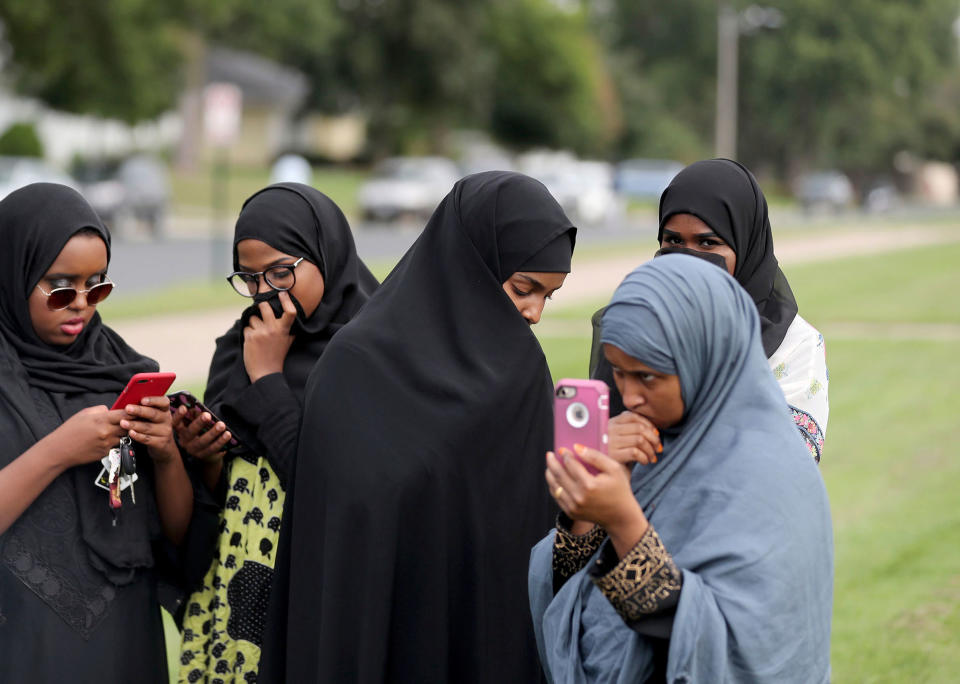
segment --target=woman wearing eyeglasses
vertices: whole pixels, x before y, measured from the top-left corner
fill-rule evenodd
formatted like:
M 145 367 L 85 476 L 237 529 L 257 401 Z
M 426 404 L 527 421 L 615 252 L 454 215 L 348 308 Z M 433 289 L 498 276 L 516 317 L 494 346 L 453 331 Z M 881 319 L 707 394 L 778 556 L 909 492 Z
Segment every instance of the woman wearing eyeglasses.
M 15 191 L 0 202 L 0 444 L 0 680 L 9 683 L 79 681 L 168 681 L 157 585 L 158 545 L 165 539 L 178 544 L 185 535 L 193 504 L 191 485 L 173 437 L 167 397 L 149 397 L 138 406 L 108 410 L 134 373 L 157 370 L 157 363 L 133 350 L 102 321 L 95 308 L 114 288 L 107 275 L 110 252 L 110 234 L 87 202 L 74 189 L 40 182 Z M 102 468 L 101 459 L 126 436 L 140 444 L 134 502 L 125 491 L 116 516 L 108 505 L 108 492 L 95 485 Z
M 304 388 L 308 374 L 334 334 L 358 312 L 378 283 L 357 255 L 349 225 L 338 207 L 325 195 L 306 185 L 289 183 L 270 186 L 246 200 L 236 224 L 234 240 L 234 273 L 227 278 L 238 294 L 253 301 L 216 345 L 204 402 L 223 422 L 214 423 L 209 413 L 193 417 L 183 407 L 174 420 L 181 446 L 200 463 L 210 491 L 197 495 L 204 512 L 195 517 L 193 543 L 199 544 L 190 565 L 198 565 L 203 587 L 192 596 L 186 608 L 181 656 L 180 680 L 195 681 L 229 677 L 238 681 L 256 678 L 286 495 L 293 479 Z M 224 447 L 233 435 L 248 449 L 225 462 Z

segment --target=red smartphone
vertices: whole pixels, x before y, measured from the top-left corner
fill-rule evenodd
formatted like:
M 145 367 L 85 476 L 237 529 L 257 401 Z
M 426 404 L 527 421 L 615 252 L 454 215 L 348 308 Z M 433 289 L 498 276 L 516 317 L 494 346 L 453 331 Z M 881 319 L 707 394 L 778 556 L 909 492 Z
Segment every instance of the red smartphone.
M 129 381 L 127 385 L 113 405 L 111 409 L 121 409 L 130 404 L 139 405 L 141 400 L 146 397 L 157 396 L 164 396 L 176 377 L 176 373 L 168 372 L 147 372 L 135 374 Z
M 556 383 L 554 406 L 554 450 L 564 447 L 573 452 L 573 445 L 578 443 L 606 454 L 608 445 L 609 395 L 609 387 L 601 380 L 561 379 Z M 594 475 L 598 472 L 593 466 L 583 463 L 586 469 Z
M 208 408 L 189 391 L 179 391 L 169 395 L 171 413 L 176 412 L 181 406 L 185 406 L 194 418 L 204 412 L 209 413 L 212 419 L 212 425 L 218 422 L 223 422 L 219 417 Z M 236 437 L 236 433 L 227 426 L 225 430 L 231 433 L 231 438 L 224 449 L 228 454 L 234 454 L 247 449 Z

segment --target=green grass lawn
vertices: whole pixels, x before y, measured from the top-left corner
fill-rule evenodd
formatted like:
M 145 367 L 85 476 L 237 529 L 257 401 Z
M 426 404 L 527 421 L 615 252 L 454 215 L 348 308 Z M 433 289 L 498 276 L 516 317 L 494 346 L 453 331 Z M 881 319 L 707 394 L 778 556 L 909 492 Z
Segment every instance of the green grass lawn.
M 833 682 L 954 682 L 960 669 L 960 445 L 958 341 L 903 340 L 875 339 L 827 339 L 831 408 L 828 433 L 821 470 L 830 494 L 835 534 L 836 566 L 832 650 Z M 960 290 L 960 244 L 790 267 L 787 273 L 805 318 L 824 329 L 837 322 L 960 324 L 957 294 Z M 544 325 L 541 342 L 555 377 L 585 377 L 589 352 L 589 337 L 560 333 L 554 337 Z M 556 320 L 584 319 L 605 302 L 599 301 L 547 313 Z

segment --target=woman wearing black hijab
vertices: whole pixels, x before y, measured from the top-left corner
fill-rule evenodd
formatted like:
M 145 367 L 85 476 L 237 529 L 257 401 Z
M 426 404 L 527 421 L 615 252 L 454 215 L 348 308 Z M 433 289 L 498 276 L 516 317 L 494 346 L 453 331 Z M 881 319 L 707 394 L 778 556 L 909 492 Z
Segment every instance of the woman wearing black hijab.
M 823 336 L 799 315 L 796 300 L 775 256 L 767 205 L 764 195 L 752 173 L 738 162 L 724 159 L 699 161 L 685 168 L 673 179 L 660 198 L 659 254 L 683 252 L 703 257 L 726 269 L 746 290 L 757 306 L 761 324 L 761 341 L 771 369 L 785 395 L 792 416 L 814 459 L 819 462 L 826 432 L 829 409 L 827 392 L 828 383 Z M 649 458 L 650 443 L 659 444 L 659 438 L 637 419 L 623 415 L 632 422 L 628 430 L 638 440 L 632 447 L 642 462 Z M 597 366 L 591 373 L 613 385 L 611 371 L 599 354 L 592 354 Z M 618 393 L 611 392 L 611 416 L 623 409 Z M 617 433 L 620 428 L 615 419 L 611 424 L 611 447 L 618 443 Z
M 492 171 L 463 178 L 440 204 L 421 235 L 360 314 L 333 340 L 307 385 L 292 532 L 285 674 L 274 673 L 291 681 L 368 682 L 536 682 L 538 665 L 527 601 L 525 576 L 531 545 L 551 527 L 555 512 L 542 481 L 544 448 L 552 442 L 552 384 L 544 355 L 529 326 L 539 320 L 545 299 L 560 285 L 569 270 L 576 230 L 541 183 L 520 174 Z
M 234 269 L 230 281 L 238 292 L 254 300 L 227 333 L 217 341 L 204 401 L 223 421 L 200 435 L 212 422 L 209 414 L 192 418 L 181 408 L 177 431 L 183 447 L 204 465 L 205 479 L 219 491 L 221 507 L 206 508 L 205 524 L 195 519 L 194 530 L 215 528 L 219 533 L 215 543 L 203 542 L 204 534 L 194 533 L 206 547 L 194 552 L 193 567 L 199 558 L 204 587 L 192 596 L 186 608 L 180 678 L 184 681 L 230 677 L 239 680 L 256 679 L 286 500 L 293 479 L 304 389 L 310 371 L 336 332 L 356 314 L 378 284 L 357 255 L 348 223 L 332 200 L 307 185 L 289 183 L 269 186 L 246 201 L 237 220 L 234 239 Z M 233 436 L 248 448 L 224 464 L 224 445 Z
M 168 682 L 162 625 L 157 594 L 156 550 L 162 533 L 175 544 L 183 538 L 192 509 L 191 487 L 173 438 L 167 397 L 150 397 L 139 406 L 107 411 L 134 373 L 158 370 L 155 362 L 137 353 L 101 321 L 95 307 L 113 288 L 107 274 L 111 236 L 89 205 L 77 192 L 65 186 L 41 183 L 14 191 L 0 203 L 0 361 L 0 568 L 0 677 L 4 682 L 127 681 Z M 107 492 L 96 486 L 103 456 L 125 436 L 147 445 L 138 461 L 135 502 L 124 493 L 116 517 L 110 511 Z

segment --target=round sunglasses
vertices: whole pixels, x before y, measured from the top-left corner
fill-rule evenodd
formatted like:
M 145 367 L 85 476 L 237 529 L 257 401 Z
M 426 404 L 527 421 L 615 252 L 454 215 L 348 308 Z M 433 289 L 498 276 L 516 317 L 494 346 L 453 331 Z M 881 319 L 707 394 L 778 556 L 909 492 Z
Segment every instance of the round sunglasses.
M 87 305 L 95 305 L 105 299 L 112 291 L 115 285 L 111 281 L 107 280 L 90 288 L 78 290 L 72 287 L 56 288 L 49 292 L 45 291 L 38 283 L 36 287 L 47 297 L 47 308 L 54 311 L 64 309 L 71 305 L 80 294 L 85 294 Z

